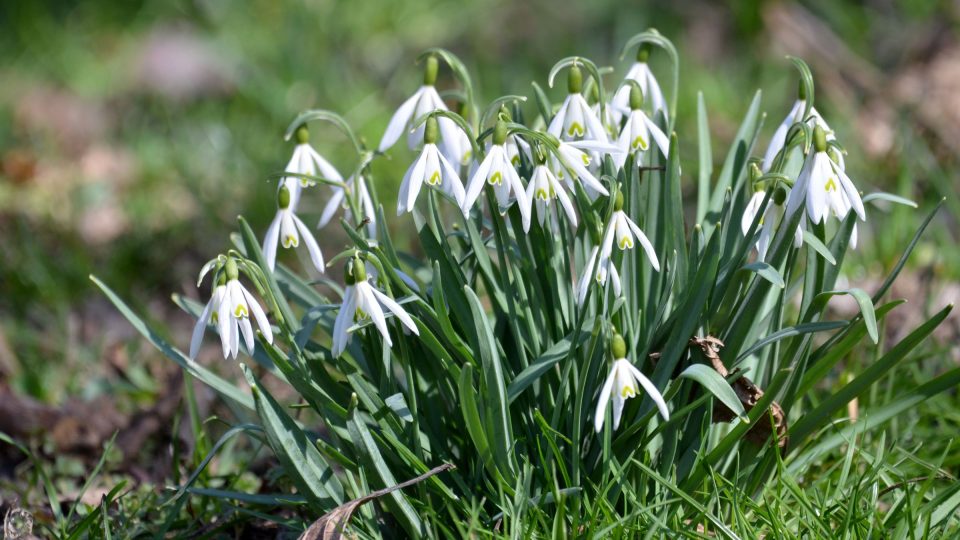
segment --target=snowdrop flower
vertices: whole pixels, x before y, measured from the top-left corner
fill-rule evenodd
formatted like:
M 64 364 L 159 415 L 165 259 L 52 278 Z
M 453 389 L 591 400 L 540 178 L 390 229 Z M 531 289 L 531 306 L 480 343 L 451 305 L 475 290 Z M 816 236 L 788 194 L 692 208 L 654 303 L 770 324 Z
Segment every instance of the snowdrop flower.
M 582 74 L 579 66 L 573 65 L 568 72 L 568 87 L 569 93 L 548 127 L 548 132 L 555 137 L 565 141 L 571 141 L 585 138 L 602 142 L 607 142 L 607 133 L 599 119 L 581 93 L 582 85 Z
M 757 261 L 764 261 L 772 239 L 784 213 L 783 206 L 786 196 L 786 191 L 778 187 L 764 210 L 758 224 L 760 235 L 755 245 L 758 254 Z M 766 196 L 766 190 L 760 189 L 754 192 L 745 209 L 741 221 L 741 227 L 744 235 L 748 234 L 749 230 L 760 211 L 761 206 Z
M 412 334 L 419 335 L 419 331 L 413 320 L 398 303 L 372 286 L 368 280 L 364 264 L 355 258 L 348 262 L 345 274 L 346 287 L 340 309 L 334 324 L 333 333 L 332 354 L 337 357 L 341 355 L 352 338 L 352 334 L 348 330 L 355 322 L 369 317 L 382 336 L 388 347 L 392 347 L 384 311 L 390 311 Z
M 493 144 L 489 147 L 487 155 L 472 175 L 468 183 L 462 209 L 465 215 L 469 213 L 471 208 L 479 196 L 484 184 L 490 184 L 493 188 L 499 205 L 502 211 L 509 207 L 511 191 L 516 198 L 522 218 L 524 231 L 528 231 L 530 223 L 530 205 L 527 200 L 526 193 L 516 170 L 510 160 L 507 145 L 507 131 L 506 124 L 502 121 L 498 121 L 493 134 Z
M 413 210 L 417 198 L 424 183 L 435 188 L 440 189 L 452 197 L 462 209 L 464 201 L 465 194 L 463 185 L 456 170 L 447 159 L 439 150 L 436 144 L 438 133 L 438 127 L 437 118 L 429 117 L 426 122 L 424 137 L 424 145 L 420 155 L 407 171 L 402 182 L 398 198 L 398 207 L 397 216 Z
M 611 344 L 612 353 L 615 359 L 611 370 L 600 392 L 594 418 L 595 430 L 598 434 L 603 429 L 606 408 L 609 402 L 613 400 L 613 430 L 618 429 L 626 400 L 635 397 L 639 392 L 638 384 L 654 402 L 664 420 L 669 420 L 669 410 L 661 394 L 654 384 L 626 359 L 626 345 L 622 336 L 615 334 Z
M 338 208 L 347 208 L 346 194 L 349 190 L 358 189 L 360 208 L 363 215 L 359 217 L 361 222 L 366 221 L 370 238 L 376 235 L 376 211 L 370 195 L 364 178 L 362 174 L 358 183 L 353 175 L 345 181 L 346 189 L 339 186 L 332 186 L 333 192 L 322 212 L 317 228 L 323 228 L 331 221 Z
M 638 49 L 636 61 L 629 69 L 625 77 L 625 81 L 634 81 L 639 85 L 643 95 L 647 97 L 652 107 L 653 116 L 661 111 L 666 119 L 668 112 L 665 99 L 658 83 L 647 63 L 650 50 L 650 45 L 643 45 Z M 630 84 L 624 84 L 618 90 L 611 101 L 613 113 L 618 124 L 624 112 L 630 110 Z
M 531 179 L 527 186 L 526 197 L 528 205 L 536 204 L 537 214 L 541 228 L 549 216 L 551 228 L 557 226 L 558 216 L 556 206 L 552 204 L 554 200 L 558 200 L 560 205 L 565 213 L 570 224 L 575 229 L 577 225 L 577 218 L 572 201 L 562 185 L 553 173 L 544 163 L 542 158 L 531 175 Z
M 622 153 L 613 156 L 618 167 L 623 167 L 627 157 L 634 154 L 641 156 L 648 150 L 652 138 L 664 156 L 668 155 L 670 142 L 668 138 L 658 126 L 648 118 L 642 110 L 643 96 L 638 85 L 630 85 L 630 104 L 631 110 L 617 140 L 617 145 Z
M 600 248 L 598 272 L 598 281 L 605 282 L 605 272 L 610 266 L 609 261 L 611 257 L 614 241 L 620 250 L 633 249 L 635 241 L 639 242 L 655 270 L 659 272 L 660 267 L 657 255 L 651 243 L 641 229 L 626 214 L 622 209 L 623 205 L 623 193 L 618 193 L 615 201 L 614 211 L 608 224 Z
M 271 271 L 275 270 L 277 248 L 279 244 L 288 249 L 299 247 L 301 234 L 312 262 L 319 272 L 324 272 L 324 259 L 319 247 L 311 232 L 295 213 L 292 205 L 290 190 L 283 184 L 278 191 L 278 211 L 267 231 L 263 246 L 263 253 L 266 258 L 267 264 Z
M 583 140 L 574 142 L 559 142 L 555 165 L 558 175 L 567 180 L 568 186 L 573 187 L 572 179 L 579 179 L 589 193 L 608 196 L 609 192 L 588 168 L 593 159 L 584 149 L 600 153 L 616 153 L 620 150 L 613 145 L 600 141 Z M 564 173 L 564 169 L 570 173 L 569 177 Z
M 610 276 L 615 296 L 619 297 L 622 293 L 622 287 L 619 273 L 611 258 L 607 258 L 605 262 L 605 267 L 598 266 L 599 247 L 594 246 L 591 251 L 576 288 L 577 302 L 578 306 L 582 306 L 586 298 L 591 283 L 595 280 L 601 287 L 605 285 L 607 276 Z
M 773 134 L 763 159 L 762 168 L 763 172 L 769 172 L 773 165 L 777 155 L 784 147 L 786 143 L 786 137 L 791 126 L 796 123 L 804 120 L 803 116 L 806 108 L 806 91 L 801 81 L 798 93 L 798 97 L 784 119 Z M 820 126 L 824 131 L 828 142 L 836 139 L 834 132 L 820 114 L 815 107 L 811 107 L 809 121 L 811 127 Z M 844 169 L 843 156 L 838 152 L 836 156 L 836 162 Z
M 223 274 L 219 274 L 214 280 L 216 284 L 210 299 L 204 308 L 197 321 L 194 328 L 190 345 L 189 358 L 195 360 L 200 348 L 205 330 L 210 322 L 218 326 L 219 318 L 219 307 L 226 291 L 225 280 Z
M 817 224 L 824 222 L 830 213 L 842 220 L 852 208 L 861 220 L 865 220 L 865 211 L 858 191 L 840 165 L 827 153 L 826 131 L 819 125 L 815 125 L 813 136 L 813 149 L 807 156 L 796 183 L 787 198 L 786 214 L 791 215 L 804 204 L 806 208 L 806 218 Z M 855 229 L 850 243 L 855 247 L 856 235 Z
M 407 129 L 421 117 L 437 110 L 448 110 L 439 95 L 434 85 L 436 81 L 438 68 L 438 59 L 434 56 L 429 56 L 426 60 L 424 75 L 424 84 L 398 108 L 389 122 L 378 148 L 379 152 L 383 153 L 394 145 L 403 133 Z M 444 144 L 452 148 L 459 148 L 462 132 L 450 118 L 440 117 L 439 122 L 439 127 L 443 135 Z M 407 140 L 409 149 L 413 150 L 424 141 L 425 126 L 422 124 L 409 131 Z
M 238 280 L 239 275 L 236 263 L 233 258 L 228 258 L 224 268 L 226 278 L 225 289 L 222 294 L 217 312 L 217 323 L 222 345 L 224 358 L 237 357 L 239 349 L 239 342 L 241 333 L 248 352 L 252 354 L 254 350 L 254 335 L 250 317 L 254 317 L 260 330 L 269 344 L 273 342 L 272 330 L 265 313 L 257 301 Z
M 305 125 L 299 127 L 296 131 L 297 145 L 294 150 L 293 156 L 287 165 L 284 172 L 314 176 L 318 176 L 326 179 L 342 181 L 342 177 L 338 171 L 309 144 L 309 131 Z M 295 177 L 285 177 L 281 182 L 281 186 L 286 186 L 290 193 L 292 207 L 297 208 L 302 188 L 312 186 L 317 183 L 310 179 Z

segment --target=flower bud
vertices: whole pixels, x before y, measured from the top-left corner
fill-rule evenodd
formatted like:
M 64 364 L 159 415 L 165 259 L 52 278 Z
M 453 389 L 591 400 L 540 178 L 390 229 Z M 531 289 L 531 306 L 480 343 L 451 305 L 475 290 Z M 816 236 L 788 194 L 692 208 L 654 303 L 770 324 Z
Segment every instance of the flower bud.
M 638 63 L 639 62 L 646 63 L 648 60 L 651 48 L 651 45 L 647 43 L 642 43 L 637 51 L 636 59 Z
M 424 85 L 431 86 L 435 84 L 437 77 L 439 64 L 436 56 L 431 54 L 431 55 L 427 57 L 425 61 L 423 81 Z
M 618 359 L 625 358 L 627 350 L 625 340 L 619 333 L 615 333 L 611 341 L 611 352 L 614 358 L 614 359 Z
M 237 280 L 239 276 L 238 268 L 236 262 L 233 257 L 228 257 L 225 266 L 225 270 L 226 276 L 228 281 Z
M 622 211 L 624 203 L 624 197 L 622 191 L 618 191 L 614 200 L 614 211 Z
M 436 144 L 438 137 L 438 123 L 434 115 L 427 118 L 425 127 L 424 136 L 424 144 Z
M 284 185 L 281 185 L 277 196 L 278 208 L 285 209 L 289 207 L 291 199 L 290 192 L 288 188 Z
M 638 110 L 642 108 L 643 104 L 643 95 L 639 85 L 635 84 L 631 84 L 630 97 L 630 106 L 631 110 Z
M 813 132 L 813 140 L 814 150 L 817 152 L 825 152 L 827 148 L 826 133 L 820 125 L 815 125 Z
M 296 131 L 296 139 L 298 144 L 306 144 L 309 140 L 309 130 L 305 124 L 298 127 Z
M 346 263 L 344 276 L 344 280 L 347 285 L 353 285 L 359 282 L 365 281 L 367 277 L 364 263 L 356 255 Z
M 493 145 L 501 145 L 505 144 L 508 135 L 507 130 L 506 123 L 502 120 L 498 120 L 495 126 L 493 133 Z
M 774 203 L 779 206 L 783 205 L 787 197 L 787 192 L 782 186 L 778 186 L 775 190 L 772 197 Z
M 568 71 L 568 91 L 572 94 L 581 92 L 583 79 L 581 70 L 578 65 L 573 64 Z

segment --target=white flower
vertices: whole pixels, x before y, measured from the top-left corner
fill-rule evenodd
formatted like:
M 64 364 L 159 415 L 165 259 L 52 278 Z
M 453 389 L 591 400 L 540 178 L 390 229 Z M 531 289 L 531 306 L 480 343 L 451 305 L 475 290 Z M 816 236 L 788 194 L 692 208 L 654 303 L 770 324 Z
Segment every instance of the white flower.
M 438 123 L 436 117 L 429 117 L 426 122 L 423 148 L 419 157 L 408 169 L 402 181 L 398 198 L 398 207 L 397 216 L 413 210 L 417 198 L 424 183 L 441 190 L 453 198 L 458 206 L 463 207 L 465 195 L 464 188 L 456 169 L 440 151 L 436 144 L 438 133 Z
M 758 252 L 757 261 L 764 261 L 775 231 L 783 216 L 783 205 L 777 205 L 772 197 L 759 220 L 760 235 L 755 246 Z M 763 190 L 754 192 L 745 209 L 741 221 L 741 227 L 744 235 L 748 234 L 750 228 L 760 211 L 761 205 L 767 193 Z
M 643 95 L 647 98 L 651 105 L 651 110 L 654 115 L 660 111 L 666 119 L 668 112 L 666 103 L 660 87 L 655 77 L 646 62 L 646 52 L 643 47 L 638 53 L 638 59 L 629 69 L 625 77 L 625 81 L 634 81 L 638 84 Z M 630 109 L 630 84 L 623 84 L 614 95 L 611 108 L 618 123 L 623 113 Z
M 332 355 L 340 356 L 352 338 L 352 334 L 348 331 L 353 323 L 369 317 L 382 336 L 388 347 L 392 347 L 392 343 L 386 323 L 384 308 L 395 316 L 407 328 L 415 335 L 419 335 L 419 331 L 413 320 L 398 303 L 372 286 L 367 279 L 363 264 L 358 262 L 348 264 L 347 275 L 348 284 L 344 292 L 342 303 L 333 328 Z
M 619 297 L 622 293 L 622 289 L 620 277 L 616 266 L 610 258 L 606 259 L 604 268 L 598 265 L 599 248 L 596 246 L 592 248 L 576 288 L 577 304 L 582 305 L 586 298 L 590 286 L 592 282 L 592 278 L 602 286 L 605 285 L 607 276 L 610 276 L 615 296 Z
M 379 146 L 379 152 L 384 152 L 394 145 L 406 129 L 410 128 L 412 124 L 423 116 L 438 110 L 449 110 L 432 84 L 424 84 L 398 108 L 389 122 Z M 469 140 L 466 140 L 466 149 L 462 148 L 465 135 L 458 127 L 454 121 L 448 118 L 439 117 L 439 128 L 443 136 L 445 148 L 453 154 L 458 154 L 457 159 L 463 159 L 462 153 L 470 149 Z M 425 127 L 423 123 L 409 131 L 407 139 L 409 149 L 413 150 L 423 142 Z
M 605 196 L 609 195 L 608 191 L 588 168 L 592 160 L 591 156 L 582 149 L 598 152 L 615 154 L 620 150 L 616 147 L 602 141 L 594 141 L 583 140 L 574 142 L 560 142 L 557 157 L 559 161 L 557 169 L 562 176 L 562 169 L 566 169 L 571 174 L 568 183 L 572 188 L 572 178 L 578 178 L 586 189 Z
M 355 176 L 351 176 L 345 183 L 347 190 L 358 189 L 358 193 L 360 198 L 360 208 L 363 214 L 361 221 L 366 220 L 370 237 L 376 236 L 376 212 L 364 178 L 361 174 L 360 182 L 356 182 Z M 333 193 L 324 208 L 320 219 L 317 226 L 319 228 L 325 227 L 332 219 L 339 207 L 347 208 L 347 203 L 345 198 L 346 190 L 339 186 L 332 186 Z
M 308 143 L 309 133 L 304 125 L 296 130 L 296 136 L 298 143 L 289 162 L 286 167 L 284 172 L 320 177 L 331 180 L 343 181 L 340 173 Z M 284 177 L 279 186 L 286 186 L 290 193 L 292 207 L 297 208 L 302 188 L 312 186 L 317 183 L 310 179 L 295 177 Z
M 613 339 L 613 354 L 615 358 L 612 368 L 600 392 L 594 418 L 596 433 L 602 431 L 605 418 L 606 407 L 612 398 L 613 404 L 613 430 L 618 429 L 621 419 L 625 401 L 636 396 L 639 390 L 638 384 L 655 403 L 664 420 L 669 420 L 669 410 L 660 392 L 653 383 L 625 358 L 626 347 L 622 337 L 617 334 Z
M 616 154 L 614 159 L 618 167 L 622 167 L 629 155 L 636 154 L 641 155 L 649 149 L 651 137 L 664 156 L 668 156 L 670 141 L 658 126 L 650 120 L 640 108 L 635 108 L 630 112 L 617 140 L 617 145 L 622 153 Z
M 535 167 L 530 181 L 527 186 L 527 204 L 536 205 L 539 222 L 542 228 L 546 219 L 550 216 L 550 227 L 557 227 L 557 209 L 552 203 L 556 198 L 562 207 L 572 227 L 577 228 L 577 218 L 572 201 L 562 185 L 546 165 L 540 164 Z
M 195 359 L 199 351 L 204 333 L 208 324 L 212 323 L 217 326 L 219 319 L 219 307 L 224 295 L 226 291 L 226 286 L 218 283 L 215 287 L 210 299 L 196 322 L 193 332 L 190 347 L 189 355 L 190 359 Z
M 655 270 L 660 272 L 660 267 L 657 255 L 651 243 L 643 232 L 626 214 L 622 209 L 622 194 L 618 194 L 616 204 L 617 208 L 612 215 L 601 243 L 598 272 L 598 280 L 604 281 L 599 274 L 602 270 L 604 273 L 610 265 L 608 263 L 611 257 L 614 240 L 616 240 L 616 245 L 622 250 L 633 249 L 635 240 L 639 242 Z
M 550 134 L 562 140 L 569 141 L 584 139 L 594 140 L 602 142 L 607 142 L 607 133 L 599 119 L 580 92 L 569 93 L 547 129 Z
M 510 194 L 513 193 L 517 201 L 522 218 L 524 231 L 529 230 L 530 220 L 530 205 L 519 176 L 510 159 L 507 145 L 506 128 L 502 122 L 498 122 L 494 136 L 494 143 L 489 148 L 486 156 L 474 172 L 468 182 L 462 208 L 465 215 L 467 215 L 479 196 L 484 184 L 490 184 L 493 188 L 499 205 L 502 211 L 510 206 Z
M 263 245 L 263 253 L 266 258 L 267 264 L 272 272 L 275 268 L 278 243 L 287 249 L 299 247 L 301 234 L 312 262 L 319 272 L 325 272 L 323 256 L 317 243 L 311 232 L 295 213 L 287 186 L 281 186 L 278 196 L 278 210 L 266 233 Z
M 786 215 L 791 215 L 805 203 L 806 217 L 814 223 L 823 223 L 830 213 L 842 220 L 852 208 L 861 220 L 865 220 L 865 211 L 858 191 L 841 166 L 832 159 L 827 151 L 826 134 L 823 128 L 818 125 L 814 129 L 814 148 L 808 155 L 796 182 L 787 199 Z M 856 232 L 851 243 L 855 244 Z
M 251 314 L 255 319 L 268 344 L 273 342 L 272 330 L 265 313 L 257 301 L 238 280 L 238 274 L 235 261 L 231 258 L 227 260 L 225 267 L 226 282 L 217 307 L 216 320 L 220 335 L 224 358 L 237 357 L 239 349 L 239 341 L 242 334 L 248 353 L 252 354 L 254 350 L 254 334 L 250 320 Z
M 797 99 L 784 119 L 773 134 L 763 159 L 762 166 L 763 172 L 769 172 L 778 153 L 784 148 L 787 135 L 791 126 L 796 123 L 804 120 L 803 116 L 806 106 L 806 99 Z M 819 126 L 823 129 L 828 142 L 836 139 L 834 132 L 820 114 L 815 107 L 811 107 L 808 123 L 811 127 Z M 837 163 L 844 169 L 843 156 L 837 151 Z
M 507 137 L 506 147 L 507 149 L 507 154 L 513 167 L 519 167 L 521 164 L 521 153 L 527 157 L 528 161 L 532 161 L 532 154 L 530 145 L 516 134 L 512 134 Z

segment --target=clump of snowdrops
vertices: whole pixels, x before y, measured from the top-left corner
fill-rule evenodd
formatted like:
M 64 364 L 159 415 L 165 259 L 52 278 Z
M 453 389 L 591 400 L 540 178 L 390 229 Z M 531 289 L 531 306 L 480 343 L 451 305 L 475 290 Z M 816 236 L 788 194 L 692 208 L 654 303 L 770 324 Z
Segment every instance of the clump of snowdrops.
M 862 195 L 856 172 L 846 170 L 840 136 L 816 110 L 810 69 L 795 58 L 800 84 L 796 102 L 765 146 L 761 140 L 760 92 L 756 93 L 720 168 L 716 172 L 704 100 L 699 99 L 697 134 L 674 133 L 680 68 L 673 44 L 652 29 L 628 40 L 622 54 L 633 61 L 622 79 L 584 57 L 564 58 L 546 76 L 546 87 L 534 82 L 528 96 L 508 95 L 482 102 L 464 64 L 447 50 L 431 49 L 418 58 L 424 83 L 399 105 L 376 149 L 367 149 L 341 116 L 322 109 L 297 115 L 286 134 L 294 153 L 276 180 L 277 217 L 259 232 L 241 218 L 232 246 L 203 266 L 199 282 L 207 303 L 174 297 L 198 322 L 187 354 L 159 338 L 103 284 L 98 283 L 131 321 L 168 356 L 234 406 L 238 422 L 210 452 L 240 433 L 266 444 L 281 466 L 273 485 L 288 486 L 272 503 L 295 508 L 304 525 L 323 515 L 365 536 L 391 532 L 417 536 L 460 536 L 472 529 L 527 534 L 602 532 L 632 520 L 650 528 L 702 528 L 728 534 L 726 511 L 702 507 L 719 481 L 756 494 L 800 448 L 809 463 L 857 429 L 870 429 L 918 401 L 895 402 L 862 425 L 844 421 L 848 406 L 907 355 L 945 317 L 948 307 L 843 385 L 819 388 L 849 352 L 878 342 L 878 322 L 899 303 L 882 300 L 904 262 L 871 294 L 840 277 L 844 256 L 857 245 L 857 226 L 870 219 L 881 230 L 884 214 L 864 208 L 870 202 L 910 203 L 888 194 Z M 311 138 L 310 125 L 332 122 L 356 149 L 357 161 L 333 166 Z M 380 202 L 398 179 L 374 177 L 370 164 L 386 156 L 410 164 L 396 194 L 396 215 Z M 302 216 L 321 207 L 319 229 L 342 228 L 350 242 L 325 253 Z M 220 376 L 196 361 L 205 338 L 218 335 L 224 363 L 215 370 L 245 377 Z M 850 295 L 861 309 L 851 320 L 828 320 L 828 302 L 836 295 Z M 387 220 L 416 232 L 418 258 L 402 252 L 390 237 Z M 359 508 L 347 502 L 415 477 L 423 480 Z M 902 391 L 926 397 L 949 386 L 953 378 Z M 300 272 L 279 262 L 295 249 L 305 254 Z M 655 74 L 647 61 L 654 54 L 672 71 Z M 282 402 L 262 382 L 289 387 Z M 343 281 L 323 277 L 334 268 Z

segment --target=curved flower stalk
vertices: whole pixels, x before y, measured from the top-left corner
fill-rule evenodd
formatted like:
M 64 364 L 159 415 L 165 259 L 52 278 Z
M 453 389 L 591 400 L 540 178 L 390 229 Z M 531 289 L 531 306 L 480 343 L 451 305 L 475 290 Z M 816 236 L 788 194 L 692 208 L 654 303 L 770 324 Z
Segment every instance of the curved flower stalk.
M 575 64 L 570 67 L 568 74 L 568 95 L 551 121 L 548 130 L 550 134 L 564 141 L 572 141 L 584 139 L 607 142 L 607 133 L 598 117 L 582 95 L 582 73 L 579 67 Z
M 250 319 L 251 315 L 256 321 L 257 325 L 268 343 L 273 343 L 273 332 L 265 313 L 259 303 L 239 281 L 239 273 L 237 264 L 233 257 L 228 256 L 221 267 L 217 269 L 214 278 L 216 285 L 210 300 L 201 314 L 195 326 L 191 341 L 190 358 L 195 358 L 201 344 L 204 330 L 209 323 L 213 322 L 217 326 L 220 336 L 224 359 L 234 358 L 238 357 L 240 337 L 242 336 L 248 352 L 253 354 L 255 343 L 253 329 Z M 220 266 L 219 259 L 216 265 Z
M 605 282 L 607 269 L 611 266 L 609 262 L 611 258 L 614 240 L 621 251 L 634 248 L 635 242 L 639 242 L 654 269 L 659 272 L 660 267 L 657 255 L 651 243 L 644 233 L 623 210 L 623 194 L 618 192 L 614 204 L 614 211 L 607 226 L 600 248 L 597 272 L 597 281 Z
M 652 139 L 665 157 L 669 154 L 669 140 L 663 132 L 642 110 L 643 96 L 638 85 L 631 83 L 630 96 L 630 112 L 617 140 L 617 144 L 621 153 L 615 155 L 614 159 L 618 167 L 623 167 L 628 155 L 637 155 L 639 159 L 649 148 Z
M 865 211 L 858 191 L 840 165 L 836 163 L 827 151 L 826 131 L 818 124 L 814 129 L 812 152 L 808 154 L 796 183 L 788 196 L 786 212 L 789 216 L 804 204 L 806 211 L 806 218 L 816 224 L 823 223 L 831 213 L 839 219 L 843 219 L 851 209 L 865 222 Z M 855 227 L 851 239 L 851 245 L 855 248 L 857 235 Z
M 796 123 L 804 121 L 804 115 L 807 103 L 805 89 L 801 81 L 797 99 L 784 119 L 776 129 L 765 152 L 762 164 L 762 171 L 766 173 L 770 171 L 779 152 L 783 150 L 790 127 Z M 825 131 L 827 143 L 836 139 L 834 132 L 820 114 L 815 107 L 811 107 L 809 116 L 806 120 L 811 127 L 819 126 Z M 842 154 L 837 152 L 835 158 L 841 168 L 845 169 Z
M 464 207 L 465 190 L 456 169 L 440 151 L 436 144 L 438 133 L 438 123 L 436 118 L 432 116 L 426 120 L 423 148 L 420 155 L 408 169 L 403 179 L 398 197 L 398 216 L 413 210 L 418 196 L 424 184 L 443 191 L 455 200 L 457 205 L 462 208 Z
M 295 213 L 291 200 L 291 195 L 286 185 L 281 185 L 278 194 L 278 210 L 266 233 L 263 245 L 263 251 L 268 267 L 272 272 L 275 268 L 278 243 L 287 249 L 299 247 L 301 235 L 306 246 L 311 260 L 316 269 L 321 273 L 325 271 L 324 259 L 321 251 L 311 232 Z
M 504 121 L 498 121 L 494 131 L 493 143 L 489 148 L 486 156 L 476 169 L 468 182 L 462 208 L 464 215 L 468 214 L 478 197 L 485 184 L 489 184 L 493 189 L 502 214 L 511 205 L 511 192 L 516 199 L 522 218 L 524 232 L 529 230 L 531 210 L 524 187 L 516 170 L 510 159 L 507 144 L 507 129 Z
M 639 390 L 638 385 L 653 400 L 664 420 L 669 420 L 669 409 L 661 394 L 654 384 L 626 359 L 626 345 L 622 335 L 614 334 L 611 344 L 611 351 L 615 360 L 600 392 L 594 418 L 595 431 L 599 433 L 603 429 L 606 407 L 612 400 L 613 406 L 613 429 L 618 430 L 626 400 L 637 396 Z
M 284 172 L 310 176 L 318 176 L 330 180 L 343 181 L 342 175 L 334 167 L 309 144 L 309 132 L 306 126 L 302 125 L 296 131 L 297 145 L 290 160 L 285 168 Z M 314 186 L 316 182 L 307 178 L 293 176 L 283 178 L 279 186 L 286 186 L 290 193 L 291 205 L 294 209 L 298 206 L 301 190 L 307 187 Z
M 642 93 L 650 102 L 652 114 L 663 113 L 665 120 L 668 116 L 668 109 L 660 85 L 647 63 L 651 45 L 645 44 L 638 49 L 636 60 L 631 66 L 625 76 L 624 81 L 633 81 L 639 86 Z M 630 108 L 630 89 L 631 85 L 627 83 L 620 87 L 611 101 L 611 109 L 617 124 L 623 116 Z
M 413 335 L 419 335 L 419 330 L 409 314 L 394 300 L 376 289 L 368 280 L 364 264 L 355 258 L 347 263 L 345 274 L 346 287 L 340 309 L 334 324 L 332 336 L 333 340 L 331 352 L 336 357 L 340 356 L 353 338 L 349 330 L 353 323 L 369 317 L 382 336 L 387 346 L 392 347 L 384 311 L 390 311 Z
M 416 125 L 417 121 L 422 117 L 437 110 L 449 110 L 441 98 L 434 85 L 436 81 L 439 66 L 437 58 L 431 55 L 426 58 L 424 72 L 424 83 L 414 94 L 400 105 L 391 118 L 378 147 L 381 154 L 393 146 L 404 132 L 409 129 L 407 140 L 409 149 L 413 150 L 424 142 L 425 128 L 424 124 Z M 462 133 L 453 121 L 448 118 L 440 117 L 438 126 L 443 135 L 444 143 L 452 148 L 459 147 Z
M 348 190 L 357 189 L 361 212 L 360 221 L 367 223 L 368 236 L 372 238 L 376 236 L 376 211 L 363 174 L 359 173 L 359 183 L 356 175 L 351 175 L 345 182 L 346 188 L 338 186 L 332 186 L 332 193 L 323 210 L 316 228 L 323 228 L 332 220 L 338 208 L 347 208 L 348 203 L 346 196 Z

